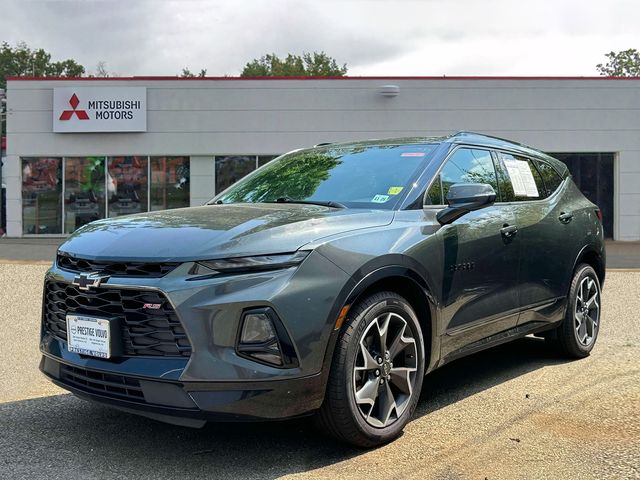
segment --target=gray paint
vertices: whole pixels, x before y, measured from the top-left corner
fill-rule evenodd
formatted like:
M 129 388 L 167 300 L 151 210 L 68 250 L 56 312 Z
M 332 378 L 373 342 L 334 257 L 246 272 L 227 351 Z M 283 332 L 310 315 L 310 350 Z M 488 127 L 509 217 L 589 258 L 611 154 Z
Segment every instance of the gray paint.
M 214 183 L 213 158 L 214 154 L 273 154 L 328 141 L 341 141 L 404 135 L 445 134 L 458 130 L 474 130 L 523 142 L 545 151 L 564 152 L 615 152 L 614 238 L 621 240 L 640 240 L 640 80 L 590 79 L 370 79 L 334 80 L 241 80 L 237 79 L 173 80 L 92 80 L 91 85 L 147 86 L 148 92 L 148 132 L 121 134 L 52 134 L 52 87 L 86 85 L 88 81 L 8 81 L 8 159 L 4 170 L 7 186 L 8 235 L 22 235 L 19 156 L 46 155 L 192 155 L 191 205 L 200 204 L 212 196 Z M 391 83 L 401 87 L 398 97 L 388 98 L 379 94 L 380 86 Z

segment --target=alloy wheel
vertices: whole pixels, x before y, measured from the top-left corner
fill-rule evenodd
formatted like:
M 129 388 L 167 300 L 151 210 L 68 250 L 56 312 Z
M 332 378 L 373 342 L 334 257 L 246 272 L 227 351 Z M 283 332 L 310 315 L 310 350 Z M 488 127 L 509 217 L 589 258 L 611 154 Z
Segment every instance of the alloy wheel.
M 416 341 L 408 324 L 398 313 L 386 312 L 375 318 L 367 327 L 360 341 L 353 374 L 353 385 L 357 407 L 368 424 L 380 428 L 389 426 L 401 416 L 409 404 L 415 386 L 418 357 Z
M 577 341 L 584 346 L 588 346 L 593 342 L 596 337 L 599 324 L 600 308 L 598 283 L 588 275 L 580 283 L 577 293 L 574 316 L 574 325 Z

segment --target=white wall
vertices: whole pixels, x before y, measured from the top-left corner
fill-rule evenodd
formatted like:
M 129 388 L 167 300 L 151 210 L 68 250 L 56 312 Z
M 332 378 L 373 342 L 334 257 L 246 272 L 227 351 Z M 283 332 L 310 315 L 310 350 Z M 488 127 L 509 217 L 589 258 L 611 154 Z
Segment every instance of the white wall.
M 214 178 L 212 155 L 217 154 L 273 154 L 322 142 L 428 134 L 439 135 L 461 130 L 473 130 L 526 143 L 544 151 L 563 152 L 617 152 L 615 239 L 640 241 L 640 80 L 579 79 L 394 79 L 296 80 L 134 80 L 119 79 L 83 81 L 8 81 L 8 147 L 10 172 L 19 174 L 18 157 L 44 155 L 192 155 L 191 203 L 198 204 L 210 197 Z M 148 88 L 148 132 L 121 134 L 52 134 L 52 88 L 56 86 L 88 85 L 140 85 Z M 19 187 L 10 187 L 8 194 L 9 235 L 20 235 Z M 378 92 L 380 86 L 391 83 L 400 86 L 400 94 L 394 98 L 384 98 Z

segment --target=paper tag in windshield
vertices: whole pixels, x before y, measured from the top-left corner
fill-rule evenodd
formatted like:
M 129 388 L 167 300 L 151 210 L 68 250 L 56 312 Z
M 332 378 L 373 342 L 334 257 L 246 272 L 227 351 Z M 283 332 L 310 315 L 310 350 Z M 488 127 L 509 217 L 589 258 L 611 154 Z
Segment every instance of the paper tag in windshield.
M 515 160 L 510 160 L 504 159 L 504 164 L 507 170 L 513 186 L 514 194 L 517 196 L 538 197 L 539 193 L 529 165 L 527 161 Z
M 376 194 L 371 201 L 373 203 L 384 203 L 388 201 L 390 197 L 388 196 L 390 195 L 386 195 Z
M 400 193 L 403 189 L 403 187 L 401 186 L 393 186 L 388 189 L 388 195 L 396 195 Z
M 402 154 L 401 152 L 401 157 L 421 157 L 425 156 L 425 152 L 403 152 Z

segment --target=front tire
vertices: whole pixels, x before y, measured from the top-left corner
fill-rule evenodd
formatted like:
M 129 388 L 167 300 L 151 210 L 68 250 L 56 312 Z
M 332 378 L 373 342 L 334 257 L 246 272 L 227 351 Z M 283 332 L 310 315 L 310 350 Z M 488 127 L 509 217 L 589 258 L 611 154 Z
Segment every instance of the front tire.
M 588 356 L 595 345 L 600 327 L 601 293 L 600 283 L 596 272 L 590 265 L 580 264 L 577 268 L 572 281 L 570 290 L 565 318 L 557 330 L 557 343 L 558 349 L 561 354 L 570 358 L 583 358 Z
M 401 296 L 393 292 L 380 292 L 367 297 L 352 309 L 338 338 L 328 382 L 325 400 L 318 415 L 318 420 L 322 429 L 342 441 L 361 447 L 372 447 L 386 443 L 398 437 L 414 412 L 420 393 L 425 367 L 424 343 L 419 322 L 411 305 Z

